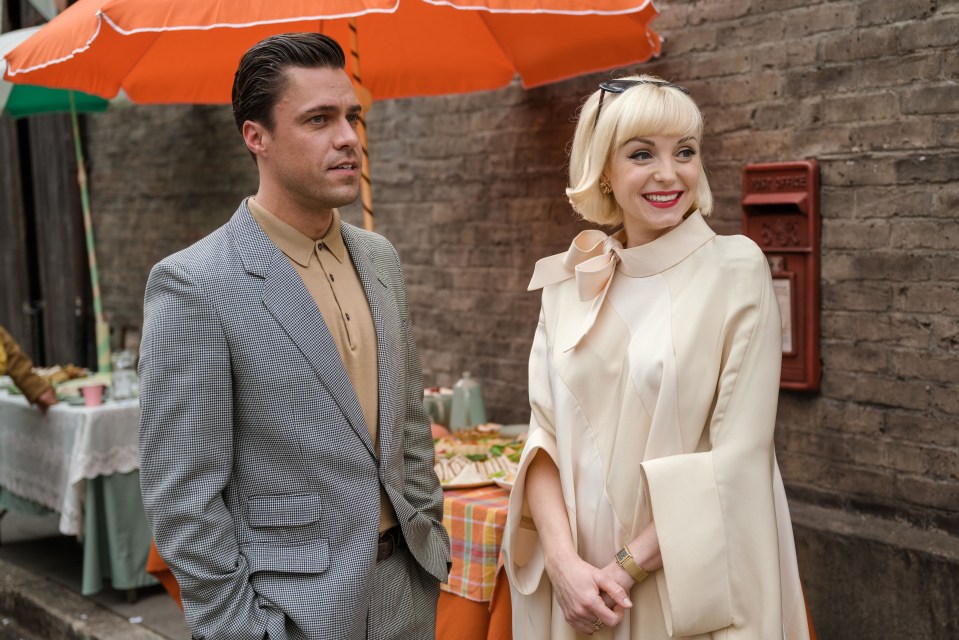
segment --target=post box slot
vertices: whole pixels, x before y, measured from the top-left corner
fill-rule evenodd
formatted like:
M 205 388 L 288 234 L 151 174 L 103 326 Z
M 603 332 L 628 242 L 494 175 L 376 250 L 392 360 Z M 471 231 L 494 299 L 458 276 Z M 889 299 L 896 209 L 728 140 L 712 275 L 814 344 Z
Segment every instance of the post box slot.
M 743 199 L 742 204 L 752 210 L 762 207 L 763 211 L 756 211 L 756 213 L 777 212 L 781 212 L 790 205 L 797 207 L 804 214 L 808 214 L 808 197 L 806 193 L 798 192 L 788 192 L 784 193 L 748 193 Z

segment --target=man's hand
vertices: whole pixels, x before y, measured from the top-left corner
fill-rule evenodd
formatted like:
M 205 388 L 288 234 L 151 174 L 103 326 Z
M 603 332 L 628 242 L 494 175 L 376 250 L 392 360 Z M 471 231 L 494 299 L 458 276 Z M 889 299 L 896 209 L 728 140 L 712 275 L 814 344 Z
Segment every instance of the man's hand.
M 44 415 L 49 407 L 58 403 L 58 399 L 53 388 L 48 388 L 37 398 L 35 402 L 39 410 L 40 410 Z

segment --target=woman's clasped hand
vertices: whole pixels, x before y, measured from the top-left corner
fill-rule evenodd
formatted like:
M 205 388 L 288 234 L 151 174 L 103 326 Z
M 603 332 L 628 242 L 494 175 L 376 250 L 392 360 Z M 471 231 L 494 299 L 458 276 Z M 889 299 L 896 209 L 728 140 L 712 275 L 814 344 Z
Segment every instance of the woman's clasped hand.
M 621 621 L 626 610 L 632 607 L 626 587 L 618 582 L 607 570 L 595 567 L 580 559 L 574 552 L 567 557 L 547 564 L 547 571 L 557 599 L 565 615 L 566 621 L 581 633 L 590 634 L 597 630 L 597 622 L 609 628 L 617 626 Z

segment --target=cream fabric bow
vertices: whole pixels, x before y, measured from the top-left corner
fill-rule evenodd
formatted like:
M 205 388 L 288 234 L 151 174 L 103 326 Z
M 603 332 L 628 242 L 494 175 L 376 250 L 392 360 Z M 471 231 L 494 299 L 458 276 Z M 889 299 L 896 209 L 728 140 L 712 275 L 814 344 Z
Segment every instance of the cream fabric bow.
M 619 253 L 623 248 L 622 243 L 617 239 L 598 230 L 586 230 L 577 235 L 566 253 L 538 261 L 528 290 L 534 290 L 575 276 L 579 298 L 583 302 L 593 300 L 591 308 L 572 343 L 562 349 L 566 353 L 577 346 L 594 325 L 613 279 L 612 277 L 621 259 Z

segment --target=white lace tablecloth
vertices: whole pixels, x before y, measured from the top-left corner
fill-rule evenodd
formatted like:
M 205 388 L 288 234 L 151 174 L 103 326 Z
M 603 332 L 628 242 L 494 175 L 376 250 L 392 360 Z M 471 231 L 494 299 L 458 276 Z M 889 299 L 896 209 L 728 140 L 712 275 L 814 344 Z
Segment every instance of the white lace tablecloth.
M 139 407 L 137 399 L 106 403 L 100 407 L 88 408 L 60 403 L 50 408 L 45 417 L 21 396 L 12 396 L 0 391 L 0 486 L 15 494 L 38 503 L 61 514 L 59 530 L 66 535 L 80 535 L 83 530 L 83 501 L 86 480 L 100 476 L 131 472 L 139 468 L 138 433 Z

